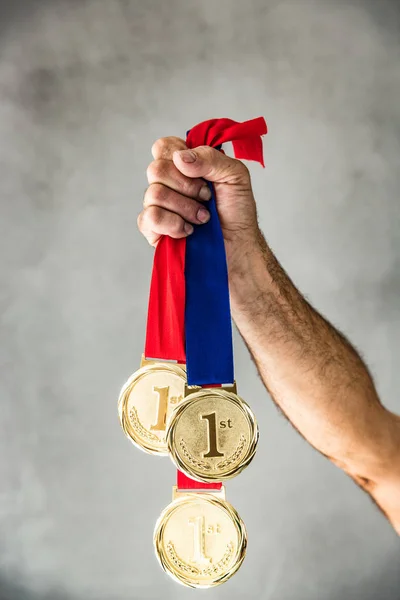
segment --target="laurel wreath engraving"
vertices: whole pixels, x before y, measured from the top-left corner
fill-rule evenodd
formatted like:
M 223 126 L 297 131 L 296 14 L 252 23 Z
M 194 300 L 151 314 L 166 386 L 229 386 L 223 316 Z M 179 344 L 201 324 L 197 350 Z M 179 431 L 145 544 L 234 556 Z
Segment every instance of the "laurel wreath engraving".
M 234 549 L 234 545 L 231 541 L 227 545 L 225 553 L 222 558 L 219 562 L 204 569 L 203 570 L 202 574 L 209 575 L 213 574 L 217 575 L 226 568 L 230 560 L 233 555 Z
M 246 441 L 246 437 L 242 434 L 241 434 L 239 439 L 239 443 L 234 453 L 229 456 L 224 460 L 217 463 L 216 467 L 220 469 L 224 469 L 237 461 L 237 460 L 241 455 L 245 447 Z
M 181 439 L 179 443 L 180 446 L 184 455 L 190 464 L 204 470 L 210 470 L 211 466 L 205 462 L 197 459 L 192 455 L 190 453 L 183 439 Z
M 136 408 L 132 407 L 129 413 L 130 421 L 133 427 L 138 434 L 140 436 L 150 441 L 160 442 L 164 442 L 166 440 L 160 438 L 146 429 L 141 422 L 138 415 Z
M 218 561 L 215 565 L 211 565 L 201 569 L 186 562 L 177 555 L 173 542 L 169 541 L 166 548 L 167 553 L 172 563 L 182 571 L 190 574 L 199 576 L 204 575 L 218 575 L 225 569 L 232 557 L 234 552 L 234 545 L 232 541 L 228 543 L 224 554 L 220 561 Z

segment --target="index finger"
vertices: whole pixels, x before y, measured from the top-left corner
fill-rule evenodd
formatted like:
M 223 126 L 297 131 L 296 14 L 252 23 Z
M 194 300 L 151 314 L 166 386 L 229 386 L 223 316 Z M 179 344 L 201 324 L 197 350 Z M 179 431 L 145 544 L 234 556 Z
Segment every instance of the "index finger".
M 172 160 L 172 156 L 175 151 L 179 150 L 183 150 L 188 149 L 184 140 L 178 137 L 172 136 L 159 138 L 153 145 L 151 150 L 154 160 L 163 159 Z

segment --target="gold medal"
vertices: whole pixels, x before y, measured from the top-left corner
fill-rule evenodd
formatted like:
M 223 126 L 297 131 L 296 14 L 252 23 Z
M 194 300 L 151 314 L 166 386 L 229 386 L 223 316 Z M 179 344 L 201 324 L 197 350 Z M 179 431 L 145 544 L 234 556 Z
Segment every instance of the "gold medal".
M 184 368 L 176 363 L 149 361 L 142 358 L 141 368 L 133 374 L 121 390 L 118 405 L 118 412 L 122 428 L 129 439 L 138 447 L 146 452 L 154 454 L 168 454 L 166 439 L 166 429 L 169 419 L 174 407 L 184 399 L 184 391 L 186 379 L 186 374 Z
M 203 482 L 222 481 L 236 476 L 249 464 L 255 454 L 258 437 L 258 428 L 253 414 L 250 408 L 236 393 L 236 386 L 231 386 L 230 390 L 226 388 L 195 388 L 199 390 L 189 394 L 185 400 L 172 413 L 167 432 L 167 443 L 171 458 L 178 468 L 189 477 Z
M 219 494 L 197 493 L 178 493 L 176 499 L 163 511 L 156 524 L 154 535 L 154 543 L 157 556 L 164 570 L 174 579 L 187 586 L 198 588 L 208 588 L 225 582 L 239 569 L 244 559 L 247 542 L 246 530 L 243 522 L 234 508 L 226 501 L 223 490 Z

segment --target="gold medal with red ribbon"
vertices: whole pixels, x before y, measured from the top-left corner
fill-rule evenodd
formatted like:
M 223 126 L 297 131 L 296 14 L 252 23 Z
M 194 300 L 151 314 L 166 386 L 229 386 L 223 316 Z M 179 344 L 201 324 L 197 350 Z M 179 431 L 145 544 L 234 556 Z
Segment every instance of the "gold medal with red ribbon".
M 167 424 L 174 408 L 183 401 L 186 381 L 185 364 L 184 329 L 185 287 L 184 274 L 185 246 L 180 240 L 174 240 L 164 235 L 160 240 L 155 251 L 149 301 L 145 349 L 141 362 L 141 368 L 130 377 L 121 390 L 118 406 L 121 425 L 128 438 L 139 448 L 149 453 L 164 455 L 168 454 L 166 435 Z
M 160 239 L 155 252 L 149 306 L 145 352 L 141 367 L 128 381 L 122 389 L 119 402 L 119 416 L 124 431 L 134 444 L 149 453 L 169 454 L 178 469 L 178 480 L 173 495 L 173 501 L 161 514 L 154 533 L 155 550 L 161 565 L 175 580 L 192 587 L 209 587 L 222 583 L 234 574 L 243 562 L 247 543 L 246 527 L 235 510 L 226 500 L 222 482 L 239 474 L 251 461 L 255 454 L 259 430 L 252 410 L 237 394 L 233 365 L 232 330 L 230 313 L 228 279 L 224 242 L 218 216 L 215 191 L 209 182 L 212 198 L 207 204 L 211 216 L 209 222 L 196 228 L 187 239 L 175 240 L 166 236 Z M 207 121 L 192 128 L 187 135 L 187 145 L 190 149 L 204 144 L 219 149 L 224 142 L 232 142 L 236 158 L 255 160 L 263 164 L 262 137 L 268 131 L 262 117 L 241 124 L 224 118 Z

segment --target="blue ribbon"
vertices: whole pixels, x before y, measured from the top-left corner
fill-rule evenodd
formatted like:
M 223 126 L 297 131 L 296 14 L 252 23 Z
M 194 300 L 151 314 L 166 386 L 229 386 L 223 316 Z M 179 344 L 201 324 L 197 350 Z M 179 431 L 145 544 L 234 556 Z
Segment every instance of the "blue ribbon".
M 186 290 L 185 324 L 187 379 L 189 385 L 199 385 L 233 383 L 234 378 L 232 334 L 227 267 L 224 242 L 216 206 L 214 186 L 208 182 L 212 195 L 211 200 L 206 204 L 211 216 L 208 222 L 200 226 L 195 226 L 194 232 L 187 238 L 185 270 Z

